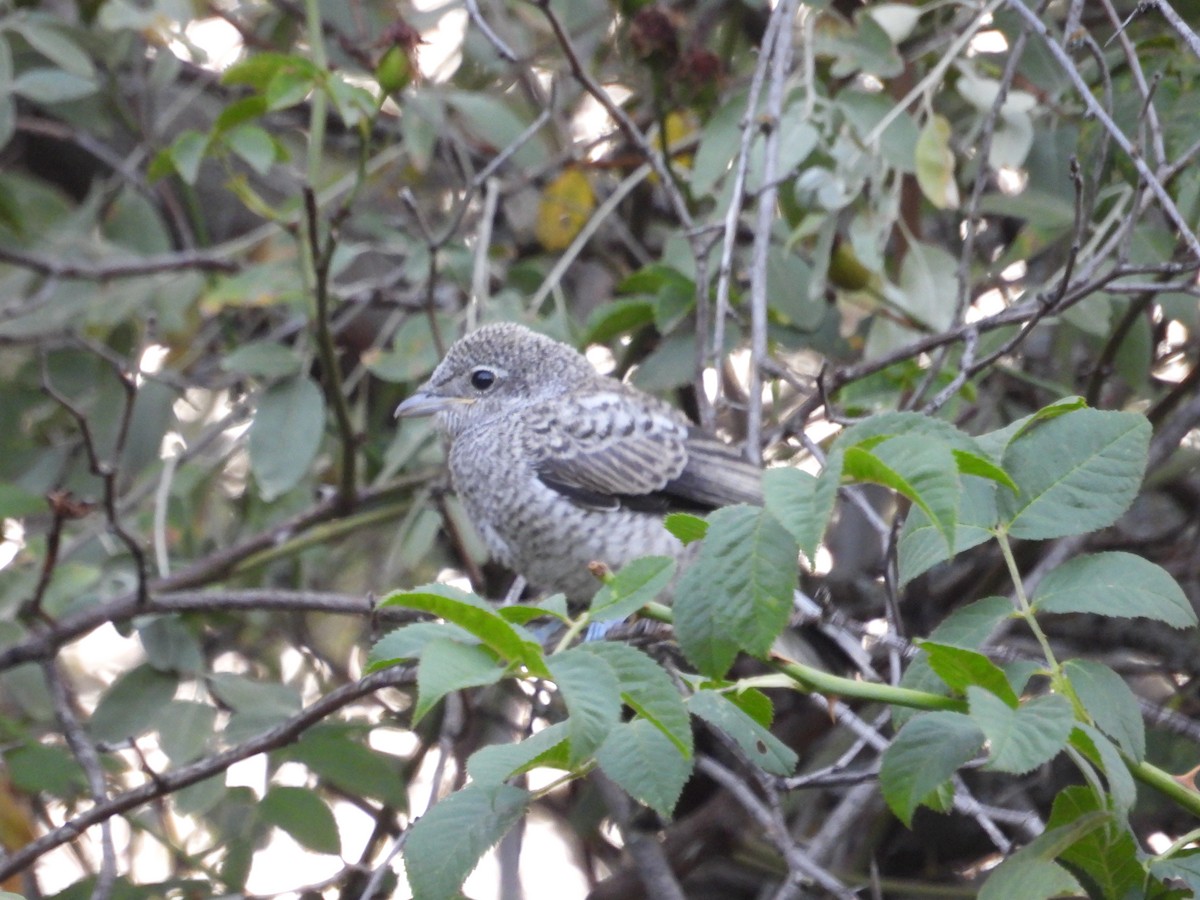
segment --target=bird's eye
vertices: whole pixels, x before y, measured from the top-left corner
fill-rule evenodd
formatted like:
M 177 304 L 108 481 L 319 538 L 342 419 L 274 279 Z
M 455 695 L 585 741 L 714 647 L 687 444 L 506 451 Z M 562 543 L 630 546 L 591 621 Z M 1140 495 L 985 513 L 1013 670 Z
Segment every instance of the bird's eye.
M 473 388 L 481 392 L 486 391 L 492 387 L 496 380 L 496 375 L 492 370 L 485 368 L 477 368 L 470 374 L 470 383 Z

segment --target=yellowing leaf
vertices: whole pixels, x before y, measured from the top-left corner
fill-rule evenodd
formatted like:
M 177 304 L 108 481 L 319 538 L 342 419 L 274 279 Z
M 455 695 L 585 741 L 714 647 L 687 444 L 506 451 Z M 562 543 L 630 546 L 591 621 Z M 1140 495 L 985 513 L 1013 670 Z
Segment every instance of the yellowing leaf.
M 959 202 L 959 195 L 954 176 L 954 156 L 949 146 L 951 128 L 946 118 L 939 114 L 930 117 L 921 131 L 915 149 L 916 178 L 921 191 L 932 204 L 939 209 L 957 208 Z
M 690 110 L 676 110 L 667 114 L 664 121 L 664 130 L 665 138 L 662 149 L 669 151 L 678 146 L 697 133 L 699 125 L 696 115 Z M 690 169 L 692 165 L 693 156 L 691 152 L 676 152 L 673 157 L 675 163 L 679 168 Z
M 540 202 L 534 236 L 547 251 L 560 251 L 566 248 L 579 233 L 595 206 L 595 196 L 589 181 L 582 171 L 576 168 L 569 168 L 544 188 Z

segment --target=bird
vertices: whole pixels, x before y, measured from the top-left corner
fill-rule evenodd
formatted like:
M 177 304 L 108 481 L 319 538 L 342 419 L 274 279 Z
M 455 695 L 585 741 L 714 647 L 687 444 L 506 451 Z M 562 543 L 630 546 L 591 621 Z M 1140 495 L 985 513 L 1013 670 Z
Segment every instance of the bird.
M 700 512 L 738 503 L 763 504 L 761 471 L 734 447 L 702 431 L 669 403 L 598 371 L 576 348 L 511 322 L 484 325 L 454 342 L 427 381 L 395 409 L 398 418 L 432 415 L 448 446 L 448 465 L 452 485 L 493 557 L 540 591 L 564 593 L 571 604 L 587 603 L 598 588 L 595 564 L 614 571 L 641 556 L 660 555 L 683 561 L 689 552 L 663 524 L 664 513 L 677 510 Z

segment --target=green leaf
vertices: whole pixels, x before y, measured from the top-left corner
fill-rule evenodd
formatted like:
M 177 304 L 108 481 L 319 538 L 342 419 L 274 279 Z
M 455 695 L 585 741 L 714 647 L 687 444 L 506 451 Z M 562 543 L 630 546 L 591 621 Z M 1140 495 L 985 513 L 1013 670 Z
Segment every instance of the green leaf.
M 905 584 L 952 556 L 942 533 L 919 506 L 912 506 L 901 530 L 899 546 L 900 583 Z M 964 474 L 954 529 L 954 553 L 960 553 L 993 538 L 990 530 L 996 525 L 996 486 L 991 481 Z
M 971 717 L 987 737 L 990 745 L 987 768 L 1014 774 L 1023 774 L 1049 761 L 1065 748 L 1069 736 L 1076 723 L 1070 701 L 1057 693 L 1033 698 L 1014 709 L 990 692 L 978 687 L 968 687 L 967 692 Z
M 32 795 L 44 793 L 66 800 L 71 800 L 81 795 L 87 789 L 87 779 L 78 762 L 66 748 L 35 743 L 28 743 L 6 751 L 3 756 L 7 774 L 13 786 Z
M 479 783 L 498 783 L 536 767 L 544 766 L 569 771 L 567 722 L 557 722 L 517 743 L 492 744 L 478 750 L 470 756 L 467 762 L 467 771 L 472 781 Z
M 308 376 L 298 375 L 271 386 L 263 393 L 248 434 L 250 465 L 263 499 L 269 502 L 278 498 L 297 485 L 308 472 L 316 456 L 324 433 L 325 405 L 321 391 Z
M 1089 831 L 1061 852 L 1060 859 L 1078 868 L 1094 881 L 1104 898 L 1122 898 L 1136 895 L 1146 875 L 1138 858 L 1138 848 L 1132 834 L 1110 816 L 1109 821 L 1102 826 Z M 1085 816 L 1097 813 L 1108 813 L 1098 806 L 1096 794 L 1088 787 L 1075 785 L 1066 787 L 1055 798 L 1046 826 L 1049 831 L 1065 826 Z
M 1079 723 L 1072 733 L 1070 743 L 1101 770 L 1107 782 L 1114 812 L 1122 822 L 1127 822 L 1129 813 L 1137 799 L 1137 788 L 1132 775 L 1118 749 L 1099 729 L 1084 723 Z
M 908 317 L 932 331 L 940 331 L 950 327 L 953 322 L 958 289 L 957 274 L 957 258 L 938 245 L 913 241 L 902 263 L 897 289 L 888 294 Z
M 224 134 L 224 140 L 233 152 L 250 166 L 258 174 L 265 175 L 279 157 L 279 148 L 273 137 L 264 129 L 258 125 L 244 124 L 232 128 Z
M 978 453 L 984 452 L 975 440 L 948 422 L 915 412 L 897 412 L 893 411 L 874 415 L 849 427 L 837 439 L 833 447 L 842 449 L 862 445 L 869 450 L 886 439 L 902 435 L 915 435 L 957 449 Z
M 372 94 L 362 87 L 349 83 L 339 72 L 328 73 L 324 83 L 325 90 L 346 127 L 354 127 L 364 120 L 371 119 L 379 106 Z
M 366 746 L 366 735 L 361 730 L 332 725 L 323 725 L 306 732 L 297 743 L 283 751 L 286 758 L 304 764 L 321 778 L 350 795 L 377 798 L 398 810 L 407 810 L 407 795 L 401 760 Z
M 203 652 L 196 637 L 178 615 L 154 616 L 139 624 L 137 628 L 139 638 L 146 653 L 148 662 L 155 668 L 161 671 L 183 674 L 197 674 L 204 670 L 205 664 Z
M 607 642 L 592 642 L 581 645 L 580 649 L 598 656 L 607 662 L 617 677 L 622 700 L 639 716 L 647 720 L 664 734 L 682 756 L 691 758 L 693 738 L 689 713 L 672 679 L 665 669 L 642 651 L 624 644 Z
M 789 620 L 797 577 L 798 546 L 789 532 L 767 510 L 746 506 L 736 506 L 719 509 L 709 517 L 709 530 L 698 555 L 679 577 L 674 598 L 675 631 L 685 655 L 701 672 L 718 677 L 726 671 L 740 649 L 762 657 Z
M 95 69 L 90 56 L 83 48 L 59 28 L 42 19 L 26 18 L 5 23 L 19 34 L 36 50 L 60 69 L 90 81 L 95 75 Z
M 103 694 L 90 720 L 90 729 L 95 738 L 104 741 L 117 742 L 149 732 L 157 726 L 160 713 L 174 697 L 178 681 L 174 675 L 161 672 L 146 663 L 122 675 Z
M 291 686 L 279 683 L 258 681 L 231 673 L 216 673 L 209 676 L 208 681 L 213 693 L 223 702 L 235 711 L 225 728 L 223 737 L 226 742 L 233 743 L 251 738 L 263 733 L 280 724 L 298 713 L 302 705 L 298 690 Z
M 304 57 L 268 52 L 258 52 L 228 67 L 222 74 L 221 81 L 227 85 L 245 85 L 253 88 L 259 92 L 263 92 L 274 78 L 283 70 L 307 75 L 310 79 L 316 76 L 318 70 L 314 64 Z
M 828 455 L 825 469 L 817 476 L 792 468 L 785 467 L 769 469 L 763 473 L 763 491 L 766 507 L 792 535 L 808 559 L 813 560 L 833 511 L 841 474 L 842 453 L 836 452 Z
M 1063 669 L 1076 695 L 1099 729 L 1113 738 L 1121 749 L 1139 763 L 1145 755 L 1145 729 L 1140 706 L 1133 692 L 1121 676 L 1106 665 L 1092 660 L 1072 659 L 1064 664 Z
M 167 152 L 167 156 L 172 166 L 186 184 L 195 185 L 199 175 L 199 169 L 208 150 L 210 140 L 209 136 L 194 130 L 189 129 L 182 132 L 175 140 Z
M 463 643 L 469 642 L 473 636 L 467 631 L 456 625 L 438 622 L 418 622 L 402 626 L 390 632 L 374 644 L 368 656 L 369 661 L 365 671 L 370 672 L 405 661 L 419 659 L 427 645 L 439 639 L 447 639 Z
M 385 352 L 369 351 L 364 355 L 364 365 L 373 375 L 385 381 L 400 383 L 412 382 L 425 377 L 435 368 L 440 359 L 438 350 L 439 342 L 436 338 L 428 316 L 410 316 L 394 334 L 389 350 Z M 442 335 L 454 334 L 454 322 L 448 317 L 436 315 L 437 332 Z
M 157 725 L 160 746 L 175 765 L 182 765 L 203 756 L 208 750 L 214 738 L 217 710 L 210 704 L 187 700 L 175 700 L 168 704 L 158 716 Z
M 10 85 L 11 92 L 34 103 L 43 104 L 62 103 L 81 99 L 97 92 L 97 84 L 93 79 L 56 68 L 28 68 L 16 77 Z
M 1077 880 L 1067 869 L 1053 861 L 1025 855 L 1019 851 L 994 869 L 985 882 L 978 895 L 979 900 L 1012 900 L 1017 897 L 1023 900 L 1049 900 L 1054 897 L 1069 896 L 1085 896 L 1085 892 Z
M 787 250 L 782 246 L 773 244 L 768 252 L 766 277 L 767 283 L 766 295 L 770 300 L 771 311 L 784 323 L 802 331 L 811 332 L 820 326 L 828 312 L 828 306 L 822 299 L 812 299 L 810 286 L 812 275 L 811 267 L 804 259 Z
M 505 148 L 515 143 L 529 123 L 514 111 L 513 106 L 500 94 L 491 95 L 481 92 L 456 90 L 444 92 L 444 100 L 462 119 L 468 131 L 495 148 Z M 512 158 L 520 168 L 541 164 L 546 158 L 546 143 L 538 136 L 517 148 Z
M 634 613 L 656 598 L 670 584 L 675 572 L 675 560 L 669 557 L 651 556 L 633 560 L 625 566 L 597 591 L 591 603 L 591 611 L 593 618 L 605 620 L 621 620 Z
M 785 777 L 794 773 L 798 758 L 795 752 L 777 738 L 765 727 L 719 692 L 701 689 L 688 699 L 687 705 L 690 712 L 719 729 L 735 741 L 751 762 L 770 773 Z
M 276 111 L 296 105 L 304 101 L 316 86 L 315 73 L 299 67 L 284 67 L 276 71 L 267 84 L 264 93 L 269 111 Z
M 984 735 L 970 717 L 949 710 L 917 714 L 903 726 L 883 755 L 880 773 L 880 783 L 884 798 L 891 810 L 906 826 L 911 827 L 912 817 L 917 807 L 929 801 L 930 796 L 949 780 L 961 766 L 973 759 L 984 744 Z
M 300 371 L 301 359 L 291 348 L 278 343 L 266 341 L 258 341 L 241 345 L 220 360 L 220 365 L 223 370 L 241 374 L 265 378 L 275 378 L 294 375 Z
M 294 687 L 283 683 L 257 680 L 233 673 L 212 673 L 207 679 L 211 690 L 222 702 L 236 711 L 272 711 L 286 717 L 301 711 L 302 703 L 299 691 Z
M 1003 670 L 978 651 L 930 641 L 918 641 L 921 650 L 926 653 L 930 667 L 952 691 L 963 695 L 970 686 L 981 687 L 997 696 L 1014 709 L 1019 705 L 1019 700 Z
M 216 119 L 213 126 L 213 134 L 222 134 L 239 125 L 250 122 L 264 115 L 267 111 L 266 99 L 260 95 L 254 95 L 236 100 L 223 107 Z
M 739 684 L 736 690 L 720 692 L 720 696 L 732 703 L 764 728 L 769 728 L 774 720 L 774 705 L 768 696 L 761 690 Z
M 694 197 L 710 194 L 719 180 L 723 178 L 739 148 L 742 130 L 740 123 L 746 111 L 746 94 L 739 92 L 728 99 L 704 124 L 690 174 L 690 181 Z
M 25 490 L 16 485 L 7 483 L 0 483 L 0 519 L 7 518 L 20 518 L 44 512 L 47 508 L 47 502 L 44 496 Z
M 604 304 L 596 308 L 588 318 L 581 344 L 605 343 L 619 336 L 626 334 L 654 321 L 655 306 L 650 300 L 643 298 L 621 298 Z
M 1194 892 L 1200 892 L 1200 848 L 1188 848 L 1176 852 L 1167 857 L 1153 859 L 1150 864 L 1150 872 L 1154 877 L 1164 881 L 1174 879 L 1178 879 Z
M 572 769 L 593 755 L 619 720 L 621 709 L 620 686 L 616 675 L 610 665 L 597 654 L 593 654 L 576 647 L 550 657 L 547 662 L 551 678 L 560 691 L 568 711 L 569 763 Z
M 954 543 L 958 504 L 961 488 L 954 458 L 949 447 L 916 434 L 906 434 L 886 439 L 867 449 L 862 445 L 848 448 L 844 456 L 844 474 L 856 480 L 880 484 L 908 498 L 921 509 L 941 534 L 951 555 L 955 552 Z
M 836 105 L 860 137 L 870 134 L 886 116 L 890 118 L 890 123 L 879 138 L 879 147 L 882 157 L 889 165 L 906 173 L 914 172 L 915 149 L 919 136 L 919 129 L 912 115 L 905 111 L 895 116 L 894 103 L 890 103 L 885 96 L 873 92 L 869 93 L 853 87 L 848 87 L 837 94 Z
M 997 520 L 995 483 L 979 477 L 964 475 L 961 480 L 961 486 L 953 546 L 955 553 L 960 553 L 993 538 L 992 530 Z M 952 558 L 942 533 L 919 507 L 913 507 L 909 512 L 900 535 L 898 550 L 900 582 L 905 584 L 939 563 Z
M 416 725 L 446 694 L 462 689 L 494 684 L 505 674 L 505 666 L 497 663 L 494 655 L 482 647 L 442 638 L 431 641 L 424 647 L 417 670 L 418 698 L 412 713 L 412 726 Z
M 523 603 L 499 607 L 498 614 L 507 621 L 520 625 L 539 618 L 552 617 L 564 623 L 569 623 L 571 619 L 565 594 L 556 593 L 532 603 Z
M 1000 429 L 987 433 L 979 438 L 980 443 L 990 452 L 1001 455 L 1011 442 L 1038 425 L 1068 414 L 1088 409 L 1085 398 L 1077 396 L 1068 396 L 1060 399 Z
M 1144 617 L 1158 620 L 1178 629 L 1197 625 L 1197 617 L 1187 597 L 1171 575 L 1159 566 L 1141 557 L 1125 552 L 1113 551 L 1076 557 L 1053 570 L 1038 584 L 1033 603 L 1036 611 L 1054 613 L 1089 613 L 1122 618 Z
M 405 865 L 414 900 L 447 900 L 458 896 L 461 885 L 483 856 L 524 814 L 531 800 L 529 792 L 505 784 L 491 785 L 472 784 L 441 800 L 413 824 L 404 851 Z
M 692 774 L 693 767 L 689 757 L 681 755 L 678 748 L 665 734 L 646 719 L 636 719 L 630 722 L 620 724 L 612 730 L 596 754 L 597 762 L 604 773 L 633 798 L 655 810 L 666 819 L 671 816 L 684 786 Z
M 1146 463 L 1151 427 L 1146 417 L 1133 413 L 1081 409 L 1031 424 L 1008 444 L 1001 463 L 1020 488 L 1017 495 L 1003 492 L 997 497 L 1001 518 L 1012 536 L 1029 539 L 1046 539 L 1084 533 L 1111 525 L 1128 509 L 1140 485 Z
M 497 614 L 494 608 L 476 596 L 446 585 L 430 584 L 412 591 L 391 593 L 381 602 L 381 606 L 397 606 L 424 611 L 440 617 L 462 628 L 479 639 L 506 661 L 523 663 L 535 675 L 547 675 L 548 671 L 541 655 L 541 647 L 512 624 Z
M 664 517 L 664 524 L 668 531 L 686 545 L 705 538 L 708 528 L 708 522 L 701 517 L 685 513 L 671 513 Z
M 286 832 L 302 846 L 317 853 L 336 854 L 341 852 L 340 834 L 332 812 L 327 805 L 314 791 L 305 788 L 275 785 L 271 787 L 261 802 L 259 809 L 264 820 Z
M 1066 870 L 1051 861 L 1089 833 L 1111 821 L 1111 815 L 1103 812 L 1086 813 L 1065 825 L 1044 832 L 996 868 L 988 878 L 978 896 L 982 900 L 1011 900 L 1015 898 L 1041 900 L 1062 895 L 1085 895 L 1084 890 Z
M 958 207 L 959 197 L 955 175 L 955 158 L 950 146 L 951 128 L 949 121 L 941 115 L 930 115 L 916 142 L 915 155 L 915 167 L 917 182 L 922 192 L 936 209 L 952 209 Z
M 952 450 L 960 474 L 974 476 L 986 479 L 1002 485 L 1016 493 L 1018 487 L 1006 471 L 985 455 L 956 448 Z
M 171 795 L 172 808 L 182 816 L 201 816 L 213 809 L 227 797 L 226 783 L 223 772 L 182 788 Z

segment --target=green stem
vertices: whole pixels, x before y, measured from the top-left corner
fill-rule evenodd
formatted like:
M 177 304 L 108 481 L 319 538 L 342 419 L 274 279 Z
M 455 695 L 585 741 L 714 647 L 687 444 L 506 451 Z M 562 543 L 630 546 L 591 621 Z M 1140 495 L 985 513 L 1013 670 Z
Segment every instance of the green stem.
M 1194 829 L 1176 840 L 1163 852 L 1159 854 L 1159 858 L 1166 859 L 1172 856 L 1182 850 L 1190 844 L 1200 839 L 1200 829 Z
M 880 683 L 857 680 L 838 676 L 800 663 L 771 661 L 773 668 L 787 676 L 808 691 L 845 698 L 903 706 L 909 708 L 931 711 L 946 710 L 964 713 L 968 704 L 962 699 Z
M 1200 818 L 1200 792 L 1188 788 L 1167 772 L 1147 762 L 1134 762 L 1126 757 L 1127 767 L 1136 779 L 1160 792 L 1194 815 Z
M 306 231 L 301 243 L 306 280 L 311 288 L 315 306 L 313 314 L 318 352 L 323 372 L 326 397 L 335 414 L 340 440 L 339 502 L 343 511 L 353 507 L 356 494 L 357 440 L 343 389 L 341 373 L 329 326 L 329 271 L 336 243 L 332 228 L 322 243 L 320 233 L 319 210 L 316 193 L 321 178 L 324 138 L 328 109 L 328 97 L 323 84 L 318 84 L 313 92 L 310 107 L 309 143 L 307 150 L 307 186 L 304 191 Z M 319 0 L 305 0 L 305 16 L 312 61 L 323 77 L 328 75 Z
M 310 186 L 315 190 L 319 181 L 327 111 L 327 95 L 320 85 L 313 93 L 310 108 L 310 136 L 307 163 L 307 179 Z M 312 62 L 320 72 L 324 73 L 328 70 L 325 50 L 319 0 L 305 0 L 305 15 Z
M 574 620 L 557 644 L 551 654 L 556 654 L 561 652 L 569 647 L 588 624 L 590 617 L 585 614 Z
M 1043 652 L 1050 670 L 1052 682 L 1056 690 L 1061 690 L 1065 680 L 1060 666 L 1045 634 L 1040 627 L 1025 592 L 1022 578 L 1005 531 L 998 529 L 994 532 L 1014 586 L 1014 591 L 1017 601 L 1017 612 L 1031 630 Z M 1063 691 L 1066 695 L 1074 700 L 1073 692 Z
M 327 401 L 334 410 L 341 447 L 340 458 L 339 497 L 341 510 L 348 510 L 354 505 L 357 487 L 356 465 L 358 442 L 345 395 L 342 376 L 330 327 L 328 280 L 335 242 L 332 233 L 326 238 L 323 247 L 320 239 L 317 202 L 311 186 L 304 189 L 307 226 L 307 243 L 309 250 L 305 257 L 311 261 L 312 290 L 315 300 L 314 323 L 318 353 L 321 363 Z

